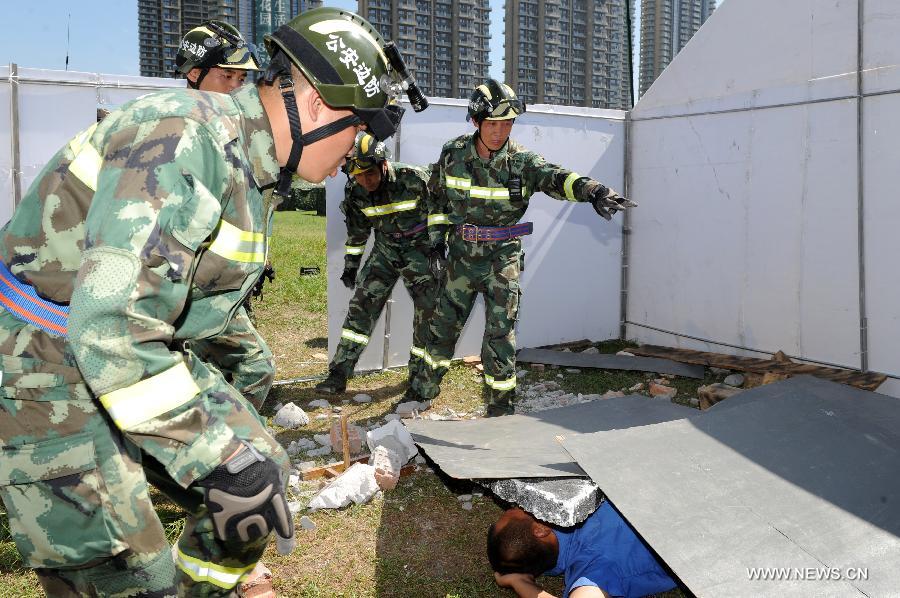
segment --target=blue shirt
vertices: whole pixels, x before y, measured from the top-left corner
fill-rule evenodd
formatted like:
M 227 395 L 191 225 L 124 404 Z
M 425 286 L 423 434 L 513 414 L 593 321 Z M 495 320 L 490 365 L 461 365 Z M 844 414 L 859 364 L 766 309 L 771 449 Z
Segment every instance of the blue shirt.
M 556 566 L 544 575 L 564 575 L 565 589 L 563 598 L 567 598 L 573 589 L 584 586 L 598 587 L 614 597 L 640 597 L 673 589 L 676 585 L 650 551 L 609 503 L 605 501 L 583 524 L 571 531 L 554 531 L 559 544 L 559 554 Z

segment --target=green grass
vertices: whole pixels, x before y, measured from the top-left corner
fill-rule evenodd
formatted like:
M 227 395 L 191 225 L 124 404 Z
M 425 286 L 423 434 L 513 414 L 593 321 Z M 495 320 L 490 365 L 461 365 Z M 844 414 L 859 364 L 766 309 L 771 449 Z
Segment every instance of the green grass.
M 468 598 L 514 595 L 495 586 L 484 548 L 487 527 L 501 514 L 501 507 L 488 497 L 475 500 L 473 511 L 464 511 L 455 496 L 473 491 L 472 483 L 451 480 L 423 469 L 401 481 L 398 488 L 364 505 L 308 514 L 318 527 L 311 531 L 298 530 L 298 547 L 290 556 L 280 556 L 271 547 L 263 558 L 274 574 L 278 596 L 312 598 L 431 597 Z M 310 213 L 277 212 L 270 257 L 277 271 L 276 283 L 266 286 L 262 300 L 253 302 L 258 326 L 276 354 L 279 379 L 325 373 L 327 346 L 327 285 L 325 257 L 325 219 Z M 376 373 L 351 379 L 346 394 L 331 403 L 341 404 L 353 422 L 365 423 L 381 421 L 405 391 L 405 370 Z M 558 380 L 559 369 L 549 368 L 542 372 L 530 371 L 524 382 L 554 378 L 569 392 L 596 393 L 627 388 L 653 377 L 639 372 L 610 372 L 586 369 Z M 483 409 L 481 376 L 474 368 L 455 362 L 445 378 L 441 395 L 434 400 L 433 409 L 472 413 Z M 0 515 L 0 582 L 6 595 L 29 598 L 43 595 L 33 573 L 23 568 L 7 531 L 5 515 Z M 294 401 L 305 408 L 316 396 L 310 383 L 275 387 L 261 412 L 271 417 L 273 404 Z M 183 514 L 159 494 L 152 495 L 170 542 L 176 538 L 183 526 Z M 301 430 L 275 430 L 281 443 L 327 431 L 333 420 L 314 420 Z M 704 381 L 675 379 L 680 397 L 696 396 L 697 385 L 718 380 L 710 376 Z M 631 345 L 617 340 L 597 344 L 601 351 L 613 353 Z M 374 398 L 371 404 L 355 405 L 347 400 L 357 392 L 366 392 Z M 546 589 L 559 595 L 563 589 L 560 579 L 543 579 Z M 319 266 L 319 276 L 299 276 L 300 266 Z M 305 482 L 303 498 L 309 498 L 318 486 Z M 308 410 L 313 419 L 325 410 Z M 671 592 L 669 598 L 681 596 L 680 592 Z

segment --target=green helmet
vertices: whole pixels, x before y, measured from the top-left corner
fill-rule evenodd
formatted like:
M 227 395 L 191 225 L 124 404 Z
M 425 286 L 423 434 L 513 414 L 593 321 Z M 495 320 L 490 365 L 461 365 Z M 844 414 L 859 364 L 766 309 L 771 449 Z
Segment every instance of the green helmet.
M 185 75 L 196 67 L 205 70 L 214 67 L 243 70 L 260 70 L 260 65 L 253 46 L 244 41 L 238 29 L 232 25 L 222 21 L 210 20 L 186 33 L 182 39 L 180 47 L 175 59 L 176 73 Z
M 347 161 L 345 171 L 352 176 L 367 171 L 381 164 L 389 157 L 389 153 L 384 143 L 379 141 L 373 136 L 362 131 L 357 134 L 351 156 Z
M 514 90 L 509 86 L 494 79 L 488 79 L 486 82 L 476 87 L 471 94 L 468 109 L 467 120 L 470 119 L 477 123 L 487 120 L 506 120 L 513 119 L 526 112 L 526 104 L 518 99 Z

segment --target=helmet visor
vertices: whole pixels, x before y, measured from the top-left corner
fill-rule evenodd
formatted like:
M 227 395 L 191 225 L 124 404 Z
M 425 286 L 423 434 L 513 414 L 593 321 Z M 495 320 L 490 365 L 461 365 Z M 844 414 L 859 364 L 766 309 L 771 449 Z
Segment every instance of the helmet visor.
M 236 48 L 229 48 L 225 49 L 221 61 L 216 65 L 222 68 L 253 70 L 259 70 L 260 66 L 256 56 L 255 47 L 251 44 L 245 44 Z
M 504 99 L 499 102 L 497 106 L 493 108 L 489 117 L 486 117 L 490 120 L 496 120 L 511 119 L 526 112 L 525 103 L 518 99 Z

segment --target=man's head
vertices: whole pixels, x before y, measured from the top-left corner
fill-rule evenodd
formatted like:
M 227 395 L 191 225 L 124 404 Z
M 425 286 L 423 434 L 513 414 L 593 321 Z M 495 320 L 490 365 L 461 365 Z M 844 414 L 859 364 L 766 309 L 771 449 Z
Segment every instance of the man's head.
M 526 573 L 537 576 L 556 566 L 559 550 L 558 541 L 552 529 L 521 509 L 515 508 L 506 511 L 488 531 L 488 557 L 493 570 L 501 574 L 514 573 Z
M 226 22 L 211 20 L 185 34 L 176 57 L 176 73 L 185 76 L 189 87 L 203 91 L 227 93 L 243 84 L 249 70 L 260 70 L 259 62 L 252 46 L 246 43 L 237 29 Z
M 346 165 L 347 174 L 351 176 L 369 193 L 375 192 L 379 187 L 382 181 L 387 162 L 388 152 L 383 142 L 379 142 L 371 135 L 365 132 L 359 132 L 356 137 L 352 151 Z
M 273 58 L 264 78 L 271 86 L 261 96 L 275 136 L 279 164 L 284 165 L 276 193 L 288 192 L 290 176 L 295 172 L 310 182 L 319 182 L 337 169 L 351 148 L 357 130 L 363 126 L 379 140 L 394 134 L 403 112 L 395 100 L 403 89 L 396 70 L 384 52 L 385 42 L 371 24 L 355 14 L 333 8 L 318 8 L 303 13 L 266 38 L 267 49 Z M 273 99 L 276 95 L 281 107 Z
M 467 118 L 471 120 L 479 132 L 479 138 L 489 151 L 494 152 L 499 150 L 508 140 L 515 118 L 526 111 L 525 103 L 518 99 L 513 89 L 509 86 L 494 79 L 490 79 L 474 89 L 470 97 Z

